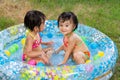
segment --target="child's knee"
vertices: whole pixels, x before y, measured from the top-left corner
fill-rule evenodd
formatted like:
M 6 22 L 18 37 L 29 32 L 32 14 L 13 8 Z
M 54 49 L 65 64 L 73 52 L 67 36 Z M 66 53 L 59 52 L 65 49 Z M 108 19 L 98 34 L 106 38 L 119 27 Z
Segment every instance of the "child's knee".
M 85 57 L 84 53 L 80 52 L 76 53 L 74 53 L 73 56 L 73 58 L 81 58 Z
M 77 64 L 82 63 L 84 63 L 86 59 L 85 56 L 86 55 L 82 52 L 77 52 L 79 53 L 74 53 L 73 56 L 73 61 L 74 59 Z

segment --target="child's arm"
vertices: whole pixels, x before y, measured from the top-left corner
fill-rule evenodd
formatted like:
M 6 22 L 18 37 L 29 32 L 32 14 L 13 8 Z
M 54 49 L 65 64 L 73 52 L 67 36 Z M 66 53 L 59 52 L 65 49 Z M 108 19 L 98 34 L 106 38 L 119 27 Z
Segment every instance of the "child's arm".
M 55 52 L 56 53 L 58 53 L 62 50 L 64 50 L 64 45 L 60 46 Z
M 51 41 L 48 41 L 50 42 L 41 42 L 41 44 L 46 45 L 51 45 L 55 42 Z
M 73 51 L 75 45 L 75 41 L 76 40 L 72 39 L 70 40 L 69 40 L 67 49 L 66 50 L 65 54 L 64 59 L 61 64 L 58 65 L 62 65 L 66 63 L 69 58 L 69 57 Z

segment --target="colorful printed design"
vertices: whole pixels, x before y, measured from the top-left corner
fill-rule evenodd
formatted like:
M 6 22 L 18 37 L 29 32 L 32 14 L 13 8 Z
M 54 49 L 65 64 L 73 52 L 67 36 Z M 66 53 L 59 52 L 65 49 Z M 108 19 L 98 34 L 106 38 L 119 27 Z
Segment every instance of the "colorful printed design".
M 54 55 L 53 53 L 53 61 L 50 61 L 55 65 L 51 66 L 32 66 L 25 63 L 21 60 L 24 44 L 23 46 L 26 36 L 26 29 L 25 29 L 23 24 L 21 24 L 19 25 L 13 26 L 6 29 L 2 31 L 0 31 L 0 80 L 92 80 L 96 79 L 109 80 L 110 78 L 113 74 L 113 70 L 115 66 L 117 58 L 118 58 L 118 51 L 116 46 L 112 40 L 107 36 L 101 32 L 97 30 L 96 29 L 85 25 L 79 24 L 77 30 L 74 32 L 76 33 L 81 36 L 82 36 L 85 44 L 87 44 L 91 54 L 89 60 L 87 60 L 85 64 L 76 65 L 70 60 L 69 59 L 68 64 L 61 66 L 56 66 L 57 63 L 61 62 L 63 59 L 63 54 L 64 52 L 59 53 L 61 54 Z M 63 36 L 60 32 L 57 26 L 57 21 L 55 20 L 50 20 L 45 22 L 46 26 L 45 29 L 42 33 L 42 37 L 41 35 L 43 41 L 52 40 L 56 41 L 55 42 L 55 44 L 53 46 L 53 48 L 57 49 L 62 43 Z M 89 56 L 89 53 L 85 53 L 88 54 Z M 13 31 L 14 29 L 15 33 Z

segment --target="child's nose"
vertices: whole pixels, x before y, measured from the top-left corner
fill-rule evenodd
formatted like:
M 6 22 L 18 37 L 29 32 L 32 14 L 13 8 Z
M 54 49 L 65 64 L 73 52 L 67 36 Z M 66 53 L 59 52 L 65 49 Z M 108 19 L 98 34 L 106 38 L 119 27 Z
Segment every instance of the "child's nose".
M 63 28 L 64 31 L 66 29 L 64 25 Z

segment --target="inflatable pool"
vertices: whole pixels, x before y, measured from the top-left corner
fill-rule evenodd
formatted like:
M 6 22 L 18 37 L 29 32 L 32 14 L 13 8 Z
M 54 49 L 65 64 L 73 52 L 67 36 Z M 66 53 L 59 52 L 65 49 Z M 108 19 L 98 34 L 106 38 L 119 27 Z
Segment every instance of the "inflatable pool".
M 61 66 L 57 66 L 63 59 L 64 52 L 62 51 L 61 50 L 60 54 L 53 54 L 50 60 L 53 65 L 54 66 L 42 66 L 36 65 L 38 66 L 32 66 L 22 62 L 22 52 L 25 41 L 26 35 L 26 29 L 25 29 L 23 24 L 19 24 L 21 25 L 16 25 L 8 28 L 0 32 L 0 80 L 100 80 L 109 80 L 113 74 L 116 63 L 116 62 L 118 55 L 118 51 L 116 46 L 112 40 L 107 36 L 94 28 L 81 24 L 78 25 L 78 29 L 74 32 L 76 33 L 81 37 L 88 47 L 91 53 L 90 59 L 85 62 L 87 63 L 83 64 L 77 65 L 70 59 L 68 61 L 65 65 Z M 53 40 L 54 42 L 53 48 L 56 49 L 62 44 L 62 40 L 63 36 L 59 31 L 57 25 L 57 21 L 55 20 L 49 20 L 44 24 L 46 24 L 46 28 L 45 29 L 40 35 L 42 37 L 43 41 L 46 41 Z M 45 47 L 47 46 L 42 46 Z

